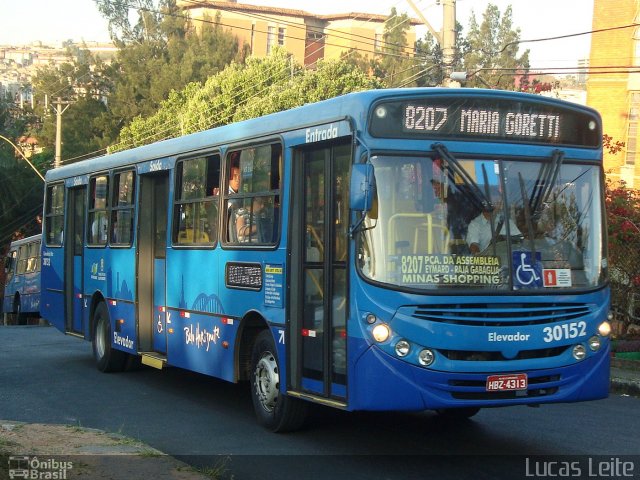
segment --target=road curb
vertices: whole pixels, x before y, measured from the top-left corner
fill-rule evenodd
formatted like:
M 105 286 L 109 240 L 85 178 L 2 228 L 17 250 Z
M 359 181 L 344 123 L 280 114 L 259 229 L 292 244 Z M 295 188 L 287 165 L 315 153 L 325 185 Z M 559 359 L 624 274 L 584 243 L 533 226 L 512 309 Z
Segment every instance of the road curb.
M 618 378 L 611 376 L 611 382 L 610 386 L 612 392 L 617 393 L 627 394 L 636 396 L 640 396 L 640 380 L 632 380 L 628 379 Z

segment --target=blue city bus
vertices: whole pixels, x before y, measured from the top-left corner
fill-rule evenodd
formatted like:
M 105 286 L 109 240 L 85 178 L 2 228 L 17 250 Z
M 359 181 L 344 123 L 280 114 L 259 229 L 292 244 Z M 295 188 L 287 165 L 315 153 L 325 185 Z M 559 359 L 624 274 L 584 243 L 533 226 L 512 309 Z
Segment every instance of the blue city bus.
M 346 410 L 432 410 L 449 417 L 471 417 L 481 408 L 604 399 L 608 394 L 610 298 L 607 271 L 601 119 L 591 108 L 540 96 L 495 90 L 424 88 L 361 92 L 69 165 L 47 172 L 42 257 L 43 317 L 66 334 L 90 340 L 99 371 L 120 371 L 135 357 L 156 368 L 170 365 L 233 382 L 249 380 L 257 421 L 275 432 L 299 428 L 313 402 Z
M 5 258 L 4 269 L 6 274 L 3 303 L 4 324 L 12 323 L 25 324 L 30 317 L 39 317 L 40 303 L 40 270 L 41 234 L 15 241 L 11 243 L 8 254 Z

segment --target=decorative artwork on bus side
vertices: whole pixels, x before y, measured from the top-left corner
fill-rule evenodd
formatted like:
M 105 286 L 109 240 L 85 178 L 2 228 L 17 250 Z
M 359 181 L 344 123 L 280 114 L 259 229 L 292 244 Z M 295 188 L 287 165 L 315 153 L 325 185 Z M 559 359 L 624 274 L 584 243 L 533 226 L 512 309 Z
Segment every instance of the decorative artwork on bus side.
M 189 324 L 183 328 L 185 339 L 185 345 L 193 345 L 198 349 L 203 348 L 208 352 L 213 342 L 215 346 L 220 338 L 220 330 L 219 326 L 215 325 L 209 330 L 205 327 L 201 327 L 199 323 L 197 323 L 194 328 L 194 324 Z
M 99 262 L 94 262 L 91 267 L 91 280 L 106 281 L 107 278 L 104 267 L 104 260 L 102 257 Z

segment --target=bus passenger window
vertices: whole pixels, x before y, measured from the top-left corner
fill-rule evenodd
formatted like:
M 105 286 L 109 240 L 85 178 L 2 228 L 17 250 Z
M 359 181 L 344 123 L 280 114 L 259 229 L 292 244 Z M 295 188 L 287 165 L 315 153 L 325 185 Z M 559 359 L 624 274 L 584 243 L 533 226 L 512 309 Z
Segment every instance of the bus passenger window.
M 128 246 L 132 245 L 133 235 L 134 199 L 135 179 L 135 175 L 133 171 L 128 171 L 114 174 L 110 240 L 112 245 L 123 246 Z
M 278 144 L 244 148 L 230 153 L 227 158 L 227 170 L 228 184 L 225 204 L 226 210 L 226 241 L 230 244 L 251 244 L 268 245 L 277 243 L 279 228 L 279 204 L 280 174 L 282 155 L 282 147 Z
M 207 156 L 183 160 L 177 165 L 176 186 L 176 201 L 174 206 L 173 243 L 179 245 L 203 245 L 210 246 L 216 242 L 217 238 L 218 208 L 220 185 L 220 156 L 216 154 Z
M 45 239 L 47 246 L 53 246 L 58 247 L 62 245 L 63 239 L 64 211 L 64 196 L 65 188 L 63 184 L 49 185 L 46 191 L 45 218 L 45 230 L 46 234 Z
M 90 197 L 89 201 L 88 234 L 89 244 L 95 246 L 105 246 L 108 238 L 108 206 L 108 196 L 109 178 L 106 174 L 90 179 Z

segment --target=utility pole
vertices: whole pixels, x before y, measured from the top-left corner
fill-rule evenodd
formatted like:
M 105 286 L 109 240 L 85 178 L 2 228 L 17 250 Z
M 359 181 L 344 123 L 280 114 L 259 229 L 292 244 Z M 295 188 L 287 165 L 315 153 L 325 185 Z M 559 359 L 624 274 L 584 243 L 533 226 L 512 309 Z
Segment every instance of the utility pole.
M 449 79 L 451 74 L 453 71 L 453 64 L 455 59 L 456 45 L 456 0 L 442 0 L 443 8 L 443 20 L 442 43 L 444 65 L 445 75 L 445 79 Z
M 61 165 L 61 147 L 62 139 L 61 141 L 62 129 L 62 114 L 66 111 L 70 104 L 70 102 L 62 102 L 61 97 L 57 97 L 57 99 L 52 108 L 56 112 L 57 116 L 56 123 L 56 136 L 55 151 L 54 168 L 59 168 Z
M 436 0 L 437 5 L 443 4 L 443 20 L 442 31 L 437 33 L 426 18 L 416 6 L 412 0 L 406 0 L 415 13 L 427 27 L 438 43 L 441 47 L 443 52 L 443 59 L 445 76 L 443 85 L 447 86 L 450 81 L 450 76 L 453 71 L 453 63 L 455 58 L 456 44 L 456 0 Z

